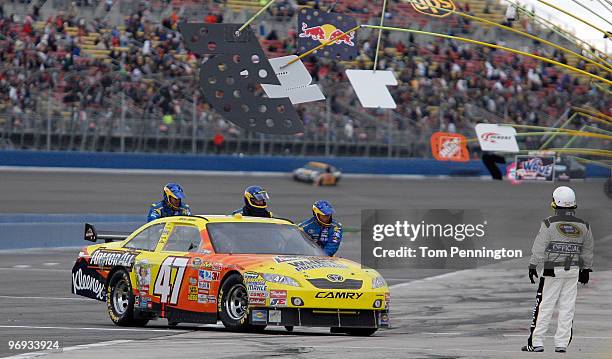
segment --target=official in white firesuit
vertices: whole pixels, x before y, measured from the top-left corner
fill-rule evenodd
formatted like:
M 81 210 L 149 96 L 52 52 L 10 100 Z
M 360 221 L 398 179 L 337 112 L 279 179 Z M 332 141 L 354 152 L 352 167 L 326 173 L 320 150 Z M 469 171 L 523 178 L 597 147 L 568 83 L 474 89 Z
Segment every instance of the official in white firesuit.
M 551 205 L 555 212 L 553 216 L 544 219 L 533 245 L 529 268 L 529 276 L 531 283 L 535 283 L 533 277 L 538 277 L 537 270 L 538 264 L 543 266 L 536 297 L 536 303 L 533 310 L 533 318 L 527 345 L 522 347 L 522 351 L 535 352 L 543 352 L 544 337 L 547 331 L 553 312 L 557 306 L 559 312 L 557 329 L 554 339 L 556 352 L 565 352 L 572 339 L 572 326 L 574 315 L 577 290 L 577 282 L 587 285 L 593 262 L 593 237 L 589 224 L 574 215 L 577 205 L 574 191 L 570 187 L 560 186 L 553 193 L 553 201 Z

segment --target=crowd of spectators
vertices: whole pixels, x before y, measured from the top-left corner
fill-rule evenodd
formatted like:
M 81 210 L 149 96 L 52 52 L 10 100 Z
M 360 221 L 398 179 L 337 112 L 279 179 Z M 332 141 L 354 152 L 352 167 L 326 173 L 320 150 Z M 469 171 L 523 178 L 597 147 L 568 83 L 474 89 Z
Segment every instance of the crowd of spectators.
M 194 55 L 188 55 L 176 30 L 178 19 L 175 12 L 161 24 L 155 23 L 143 4 L 134 14 L 126 17 L 123 28 L 109 26 L 107 22 L 101 19 L 86 20 L 70 13 L 60 12 L 55 16 L 37 22 L 33 15 L 22 17 L 14 15 L 0 17 L 0 41 L 3 49 L 0 53 L 0 112 L 16 115 L 41 111 L 42 105 L 46 112 L 51 87 L 55 108 L 68 108 L 72 112 L 83 112 L 104 110 L 117 101 L 117 93 L 124 92 L 131 107 L 143 117 L 147 111 L 167 114 L 175 111 L 177 99 L 188 85 L 193 88 Z M 101 50 L 108 53 L 105 59 L 90 55 L 86 49 Z M 97 34 L 93 41 L 86 45 L 85 39 L 92 34 Z
M 103 19 L 84 20 L 74 12 L 62 12 L 42 20 L 36 8 L 27 16 L 7 16 L 0 11 L 0 114 L 7 114 L 18 126 L 28 112 L 45 113 L 50 109 L 57 115 L 67 111 L 80 120 L 89 116 L 117 118 L 120 92 L 129 109 L 128 117 L 154 120 L 151 127 L 165 132 L 192 107 L 186 108 L 194 96 L 201 99 L 194 74 L 199 59 L 185 49 L 177 27 L 180 17 L 176 11 L 158 22 L 143 2 L 131 15 L 125 17 L 124 27 L 112 27 Z M 538 125 L 550 125 L 568 106 L 587 104 L 607 114 L 612 110 L 612 98 L 558 68 L 516 55 L 448 40 L 417 41 L 411 34 L 399 39 L 384 33 L 378 68 L 395 71 L 400 86 L 390 88 L 398 107 L 391 121 L 391 129 L 425 136 L 436 130 L 470 133 L 474 125 L 474 119 L 468 108 L 477 108 L 502 121 Z M 351 109 L 360 107 L 344 75 L 344 67 L 371 68 L 376 44 L 376 32 L 359 41 L 360 55 L 356 61 L 348 64 L 310 57 L 305 62 L 317 83 L 330 88 L 334 124 L 329 129 L 327 119 L 320 114 L 324 104 L 299 107 L 306 129 L 305 137 L 324 138 L 330 130 L 332 139 L 352 142 L 369 141 L 389 141 L 387 115 L 380 111 L 369 111 L 367 116 L 356 115 Z M 257 28 L 266 51 L 277 56 L 295 53 L 296 30 L 290 26 L 280 32 L 278 26 L 267 26 L 264 19 Z M 241 131 L 212 113 L 200 99 L 196 118 L 214 128 L 213 132 L 226 138 L 239 135 Z M 275 16 L 290 16 L 295 14 L 295 2 L 281 1 L 272 11 Z M 564 53 L 539 46 L 535 51 L 539 55 L 565 62 Z M 215 23 L 223 22 L 223 12 L 211 10 L 201 21 Z M 108 51 L 107 56 L 92 56 L 87 49 Z M 463 21 L 458 24 L 465 32 L 471 31 L 471 23 Z M 97 34 L 92 44 L 85 41 L 92 34 Z M 466 4 L 462 9 L 469 12 Z

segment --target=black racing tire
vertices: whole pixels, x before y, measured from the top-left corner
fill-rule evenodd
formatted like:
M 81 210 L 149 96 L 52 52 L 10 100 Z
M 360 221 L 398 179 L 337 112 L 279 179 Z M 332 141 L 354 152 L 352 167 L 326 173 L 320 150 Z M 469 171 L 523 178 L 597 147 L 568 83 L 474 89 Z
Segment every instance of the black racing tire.
M 347 330 L 346 328 L 346 333 L 351 336 L 356 336 L 365 337 L 373 335 L 377 330 L 377 328 L 348 328 Z
M 129 275 L 123 268 L 113 273 L 107 284 L 107 309 L 109 316 L 116 326 L 144 326 L 148 323 L 149 319 L 138 319 L 134 317 L 134 306 L 135 300 Z
M 219 317 L 225 327 L 231 331 L 246 332 L 259 332 L 265 329 L 266 325 L 252 325 L 249 323 L 248 296 L 246 287 L 244 284 L 243 277 L 237 273 L 233 273 L 223 283 L 219 292 L 218 299 L 218 311 Z
M 608 198 L 612 199 L 612 177 L 609 177 L 605 183 L 604 184 L 604 192 L 607 196 Z

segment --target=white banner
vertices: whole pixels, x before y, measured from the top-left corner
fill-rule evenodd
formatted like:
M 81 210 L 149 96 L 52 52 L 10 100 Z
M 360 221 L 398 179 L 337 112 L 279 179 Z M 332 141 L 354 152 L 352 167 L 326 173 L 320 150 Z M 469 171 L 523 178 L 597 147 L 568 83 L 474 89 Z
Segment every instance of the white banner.
M 486 124 L 482 123 L 476 125 L 475 129 L 479 143 L 481 147 L 482 151 L 507 152 L 518 152 L 519 150 L 518 144 L 516 140 L 516 129 L 510 126 L 502 126 L 495 124 Z
M 292 104 L 297 104 L 321 100 L 326 99 L 317 84 L 311 84 L 312 78 L 310 74 L 301 60 L 297 61 L 281 70 L 281 66 L 298 57 L 294 55 L 287 56 L 269 59 L 269 61 L 277 76 L 281 85 L 261 84 L 268 97 L 275 98 L 289 97 Z
M 396 108 L 396 104 L 387 87 L 388 86 L 397 86 L 398 84 L 393 71 L 387 71 L 379 70 L 375 71 L 369 70 L 354 70 L 348 69 L 346 74 L 355 91 L 361 103 L 364 108 Z

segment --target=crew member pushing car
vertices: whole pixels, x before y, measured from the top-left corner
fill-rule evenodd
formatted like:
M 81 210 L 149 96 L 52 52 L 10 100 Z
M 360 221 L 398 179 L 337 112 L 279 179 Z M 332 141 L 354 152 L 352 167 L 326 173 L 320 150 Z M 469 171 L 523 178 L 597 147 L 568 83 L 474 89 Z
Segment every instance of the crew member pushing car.
M 319 245 L 325 252 L 328 256 L 332 256 L 337 252 L 343 237 L 343 229 L 341 224 L 332 218 L 332 216 L 335 212 L 333 206 L 328 201 L 320 200 L 314 203 L 312 207 L 313 216 L 299 224 L 299 227 Z
M 537 352 L 544 352 L 543 341 L 554 310 L 558 303 L 558 326 L 554 339 L 556 352 L 565 352 L 572 338 L 572 329 L 577 291 L 577 282 L 588 284 L 593 261 L 593 237 L 589 224 L 583 220 L 574 216 L 576 205 L 575 193 L 570 187 L 560 186 L 553 193 L 553 201 L 551 205 L 556 214 L 547 218 L 542 222 L 540 230 L 534 242 L 529 268 L 529 276 L 531 283 L 535 283 L 533 277 L 538 277 L 537 266 L 543 263 L 543 269 L 538 288 L 531 327 L 527 345 L 522 347 L 522 351 Z
M 232 212 L 232 214 L 241 214 L 245 216 L 262 217 L 273 217 L 272 212 L 268 211 L 267 206 L 267 200 L 269 200 L 269 196 L 266 190 L 260 186 L 250 186 L 245 189 L 244 196 L 244 206 Z
M 191 210 L 189 206 L 185 201 L 185 195 L 183 190 L 179 184 L 173 183 L 169 183 L 164 186 L 162 194 L 163 199 L 160 201 L 152 204 L 149 210 L 147 218 L 148 223 L 156 219 L 170 216 L 191 215 Z

